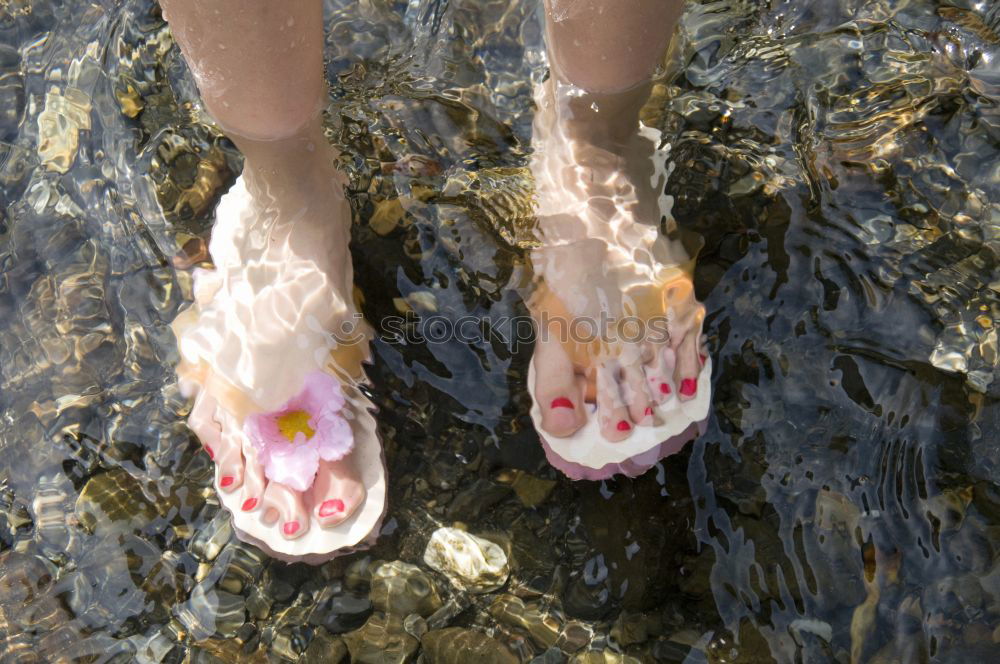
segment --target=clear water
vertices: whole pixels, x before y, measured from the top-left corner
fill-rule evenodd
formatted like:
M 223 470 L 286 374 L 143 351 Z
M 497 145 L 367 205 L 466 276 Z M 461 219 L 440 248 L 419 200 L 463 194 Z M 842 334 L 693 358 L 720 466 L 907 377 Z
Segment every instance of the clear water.
M 514 349 L 498 334 L 467 345 L 377 343 L 371 372 L 393 481 L 392 516 L 377 549 L 315 568 L 273 562 L 233 538 L 211 489 L 209 462 L 183 424 L 187 406 L 174 385 L 175 344 L 168 325 L 190 292 L 189 276 L 176 267 L 196 259 L 217 199 L 240 170 L 239 156 L 201 112 L 194 86 L 152 1 L 9 0 L 0 5 L 0 553 L 0 661 L 332 661 L 366 619 L 384 661 L 469 662 L 468 637 L 413 644 L 420 626 L 372 618 L 365 573 L 376 560 L 418 562 L 432 528 L 459 521 L 509 549 L 513 580 L 501 591 L 472 597 L 433 577 L 451 609 L 431 622 L 493 636 L 524 662 L 983 662 L 1000 660 L 1000 412 L 997 407 L 998 225 L 1000 221 L 1000 7 L 989 2 L 918 0 L 691 1 L 668 71 L 645 116 L 669 138 L 675 217 L 705 238 L 695 283 L 710 312 L 706 327 L 716 364 L 714 409 L 706 436 L 637 480 L 571 484 L 546 466 L 530 423 L 524 381 L 530 348 Z M 524 234 L 531 221 L 526 155 L 530 143 L 532 82 L 545 74 L 539 12 L 535 1 L 365 2 L 327 3 L 330 138 L 345 151 L 355 213 L 353 259 L 370 320 L 432 302 L 438 316 L 503 318 L 524 313 Z M 400 217 L 393 199 L 421 201 Z M 533 610 L 513 618 L 514 595 Z

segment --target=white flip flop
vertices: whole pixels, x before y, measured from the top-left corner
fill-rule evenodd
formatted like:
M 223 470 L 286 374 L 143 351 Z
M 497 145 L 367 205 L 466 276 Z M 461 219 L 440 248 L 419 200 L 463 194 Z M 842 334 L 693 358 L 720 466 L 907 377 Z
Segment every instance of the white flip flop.
M 219 484 L 221 472 L 216 468 L 215 489 L 224 507 L 229 510 L 236 535 L 240 540 L 255 545 L 273 557 L 288 562 L 305 562 L 311 564 L 320 564 L 340 555 L 344 555 L 368 548 L 374 544 L 380 532 L 383 519 L 387 511 L 387 475 L 382 447 L 377 436 L 375 420 L 371 413 L 372 404 L 358 390 L 345 387 L 345 396 L 350 404 L 352 413 L 359 414 L 351 422 L 355 443 L 352 453 L 355 467 L 366 490 L 365 500 L 350 517 L 335 526 L 322 526 L 309 509 L 310 526 L 306 534 L 294 539 L 286 539 L 281 534 L 277 523 L 264 523 L 262 509 L 246 513 L 240 509 L 241 491 L 224 492 Z M 244 436 L 244 449 L 250 445 L 249 440 Z
M 241 176 L 219 203 L 209 249 L 216 267 L 213 271 L 199 268 L 194 271 L 194 305 L 178 315 L 172 325 L 181 357 L 188 366 L 223 364 L 236 374 L 246 330 L 241 321 L 254 317 L 242 310 L 252 305 L 252 294 L 240 293 L 245 301 L 226 300 L 233 305 L 206 312 L 217 293 L 233 275 L 244 276 L 252 268 L 254 277 L 265 287 L 274 272 L 280 271 L 287 242 L 268 244 L 274 254 L 264 261 L 258 256 L 240 254 L 261 245 L 245 215 L 253 214 L 251 197 Z M 294 540 L 283 537 L 277 523 L 264 523 L 262 509 L 246 512 L 241 509 L 242 491 L 222 491 L 220 469 L 216 466 L 215 488 L 223 506 L 230 512 L 237 537 L 260 548 L 273 557 L 290 562 L 322 563 L 334 557 L 371 546 L 378 537 L 387 508 L 387 476 L 382 447 L 377 435 L 372 404 L 355 383 L 340 382 L 347 405 L 343 411 L 352 428 L 354 446 L 351 452 L 354 464 L 367 493 L 364 501 L 349 518 L 334 526 L 322 526 L 309 509 L 310 528 Z M 292 362 L 290 354 L 271 354 L 260 359 L 270 370 L 266 385 L 276 389 L 276 384 L 293 382 L 300 372 L 285 368 L 302 365 L 301 361 Z M 289 347 L 288 353 L 302 355 L 319 344 L 314 337 L 324 332 L 304 316 L 295 329 L 289 329 L 288 336 L 306 342 Z M 253 457 L 247 452 L 251 443 L 234 420 L 223 424 L 241 432 L 244 459 Z M 317 278 L 309 289 L 304 289 L 300 295 L 316 297 L 325 282 Z M 345 200 L 339 214 L 350 214 Z M 220 407 L 218 417 L 232 418 Z M 190 385 L 188 395 L 200 386 Z M 311 485 L 304 493 L 309 496 Z
M 550 464 L 573 480 L 603 480 L 618 474 L 635 477 L 644 473 L 665 457 L 678 452 L 689 442 L 704 432 L 711 401 L 711 359 L 707 358 L 698 377 L 696 397 L 686 401 L 679 400 L 674 389 L 669 399 L 655 408 L 657 418 L 664 423 L 654 426 L 636 426 L 628 438 L 619 442 L 608 441 L 602 436 L 596 414 L 596 405 L 587 403 L 587 423 L 571 436 L 560 438 L 546 434 L 541 426 L 542 412 L 534 393 L 535 377 L 534 361 L 529 365 L 528 388 L 532 398 L 531 417 Z

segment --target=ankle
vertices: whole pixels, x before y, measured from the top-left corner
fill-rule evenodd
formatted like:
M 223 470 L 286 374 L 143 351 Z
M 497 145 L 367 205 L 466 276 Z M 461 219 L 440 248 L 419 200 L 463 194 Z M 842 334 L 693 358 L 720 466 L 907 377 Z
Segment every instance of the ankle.
M 244 171 L 248 183 L 248 187 L 255 196 L 263 192 L 274 198 L 290 195 L 299 199 L 323 196 L 325 200 L 330 195 L 343 196 L 344 179 L 335 166 L 340 153 L 326 139 L 318 117 L 315 122 L 293 135 L 279 140 L 261 141 L 235 136 L 234 141 L 245 157 Z
M 625 149 L 638 130 L 640 113 L 653 87 L 648 81 L 621 91 L 609 92 L 597 92 L 585 90 L 555 77 L 546 83 L 546 94 L 549 98 L 557 122 L 570 140 L 619 154 Z

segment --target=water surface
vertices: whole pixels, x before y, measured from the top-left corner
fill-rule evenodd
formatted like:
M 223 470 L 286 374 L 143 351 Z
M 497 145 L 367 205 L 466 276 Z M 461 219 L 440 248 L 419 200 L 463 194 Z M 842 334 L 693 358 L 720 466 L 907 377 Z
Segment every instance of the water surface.
M 413 661 L 421 629 L 462 628 L 423 650 L 424 661 L 462 661 L 469 634 L 493 636 L 524 662 L 963 662 L 1000 660 L 1000 415 L 997 407 L 998 225 L 1000 221 L 1000 9 L 988 2 L 917 0 L 691 1 L 666 73 L 644 115 L 668 140 L 674 217 L 706 240 L 695 277 L 715 365 L 715 403 L 706 436 L 639 479 L 574 484 L 547 467 L 531 426 L 524 383 L 530 352 L 491 332 L 469 345 L 377 342 L 370 374 L 393 481 L 391 518 L 376 549 L 316 568 L 273 562 L 235 539 L 212 491 L 210 463 L 182 422 L 188 411 L 172 377 L 177 354 L 169 323 L 190 297 L 189 263 L 197 260 L 216 202 L 241 169 L 240 156 L 202 112 L 193 83 L 154 2 L 11 0 L 0 6 L 0 509 L 0 659 L 16 661 L 329 661 L 345 652 L 364 633 L 390 661 Z M 416 320 L 523 316 L 531 186 L 525 163 L 530 150 L 532 84 L 546 74 L 538 5 L 533 1 L 391 2 L 328 2 L 329 133 L 351 178 L 356 277 L 370 321 L 413 310 Z M 423 625 L 373 614 L 367 579 L 378 560 L 419 564 L 431 530 L 457 522 L 504 545 L 510 553 L 512 580 L 498 592 L 470 596 L 429 574 L 449 609 Z

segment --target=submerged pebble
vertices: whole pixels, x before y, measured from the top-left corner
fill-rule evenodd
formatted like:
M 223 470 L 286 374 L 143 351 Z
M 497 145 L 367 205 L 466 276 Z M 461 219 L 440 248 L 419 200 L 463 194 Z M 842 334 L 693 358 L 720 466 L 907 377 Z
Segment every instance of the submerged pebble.
M 435 531 L 428 542 L 424 555 L 424 561 L 428 566 L 444 575 L 459 588 L 474 593 L 484 593 L 498 589 L 506 583 L 509 572 L 506 554 L 497 544 L 455 528 L 442 527 Z
M 566 652 L 571 653 L 583 648 L 591 640 L 592 632 L 585 624 L 575 621 L 565 623 L 553 614 L 544 610 L 536 603 L 527 603 L 518 597 L 511 595 L 500 595 L 490 607 L 488 612 L 500 623 L 526 632 L 533 643 L 543 649 L 557 647 Z
M 157 516 L 156 510 L 141 489 L 137 480 L 122 468 L 114 468 L 89 479 L 77 499 L 75 507 L 76 515 L 79 522 L 88 532 L 94 532 L 98 527 L 119 530 L 137 529 L 146 525 Z
M 218 511 L 214 517 L 200 528 L 192 540 L 190 546 L 190 551 L 204 561 L 209 562 L 215 560 L 224 545 L 232 539 L 233 532 L 230 514 L 223 509 Z
M 457 627 L 427 632 L 421 640 L 423 655 L 429 664 L 463 664 L 474 662 L 481 664 L 519 664 L 519 658 L 509 651 L 501 642 L 478 631 Z
M 425 618 L 441 607 L 442 603 L 432 580 L 424 571 L 417 566 L 399 561 L 394 561 L 378 566 L 371 575 L 370 599 L 376 610 L 389 614 L 404 616 L 415 613 Z
M 242 596 L 215 589 L 206 589 L 203 583 L 194 588 L 188 601 L 175 608 L 177 618 L 191 633 L 195 639 L 203 639 L 216 635 L 228 638 L 235 636 L 239 628 L 245 623 L 246 601 Z
M 404 631 L 402 617 L 375 612 L 361 628 L 343 635 L 343 640 L 349 650 L 351 661 L 363 664 L 404 664 L 413 660 L 420 642 Z
M 309 645 L 299 660 L 302 664 L 339 664 L 348 654 L 347 646 L 341 638 L 334 637 L 324 630 L 320 629 L 315 631 L 313 638 Z

